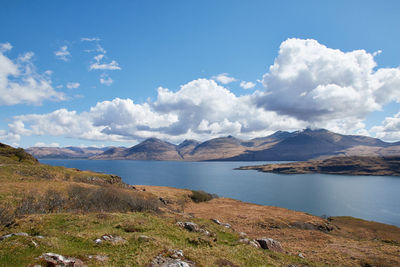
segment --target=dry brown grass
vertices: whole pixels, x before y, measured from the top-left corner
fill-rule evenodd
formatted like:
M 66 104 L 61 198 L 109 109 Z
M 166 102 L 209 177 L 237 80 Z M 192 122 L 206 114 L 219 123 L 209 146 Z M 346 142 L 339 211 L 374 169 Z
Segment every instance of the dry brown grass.
M 220 198 L 200 203 L 187 202 L 185 208 L 185 212 L 199 218 L 207 219 L 216 218 L 222 222 L 229 223 L 236 231 L 247 233 L 251 238 L 264 237 L 270 237 L 281 242 L 284 249 L 287 253 L 294 255 L 301 253 L 308 259 L 319 264 L 325 264 L 333 266 L 359 266 L 366 263 L 375 266 L 400 266 L 400 246 L 397 242 L 400 237 L 400 228 L 374 222 L 370 222 L 349 217 L 334 217 L 331 222 L 315 216 L 278 207 L 262 206 L 224 198 Z M 141 186 L 148 192 L 164 197 L 172 197 L 179 198 L 179 194 L 186 195 L 191 191 L 148 186 Z M 330 232 L 325 232 L 317 230 L 304 230 L 292 225 L 300 225 L 305 223 L 313 225 L 324 225 L 328 223 L 332 225 L 334 230 Z

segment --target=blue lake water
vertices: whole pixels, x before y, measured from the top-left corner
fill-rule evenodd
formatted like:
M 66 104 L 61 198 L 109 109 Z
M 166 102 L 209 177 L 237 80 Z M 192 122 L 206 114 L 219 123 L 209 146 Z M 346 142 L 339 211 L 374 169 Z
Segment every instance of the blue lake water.
M 232 170 L 236 167 L 250 165 L 257 165 L 266 162 L 183 162 L 149 161 L 109 160 L 72 160 L 44 159 L 40 162 L 47 164 L 120 175 L 125 183 L 136 185 L 154 185 L 201 190 L 227 197 L 258 204 L 283 207 L 294 210 L 302 211 L 319 216 L 324 214 L 330 216 L 351 216 L 400 226 L 400 177 L 378 176 L 353 176 L 313 174 L 285 175 L 259 172 L 251 170 Z

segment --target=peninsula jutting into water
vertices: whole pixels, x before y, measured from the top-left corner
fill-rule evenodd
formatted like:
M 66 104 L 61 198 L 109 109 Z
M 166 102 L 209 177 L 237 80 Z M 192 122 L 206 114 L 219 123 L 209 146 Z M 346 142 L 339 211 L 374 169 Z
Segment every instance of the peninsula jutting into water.
M 347 175 L 364 175 L 387 176 L 400 176 L 400 157 L 365 157 L 355 156 L 347 157 L 341 156 L 343 157 L 334 157 L 323 160 L 313 160 L 301 162 L 270 164 L 251 166 L 244 166 L 236 169 L 241 170 L 256 170 L 264 172 L 268 172 L 286 174 L 295 174 L 318 173 L 326 174 Z

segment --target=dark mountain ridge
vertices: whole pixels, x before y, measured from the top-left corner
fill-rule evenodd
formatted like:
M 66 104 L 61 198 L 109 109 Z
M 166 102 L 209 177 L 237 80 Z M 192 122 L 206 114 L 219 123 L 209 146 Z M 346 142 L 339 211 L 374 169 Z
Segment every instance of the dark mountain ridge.
M 388 143 L 376 138 L 363 136 L 338 134 L 324 129 L 306 129 L 301 131 L 291 132 L 279 131 L 266 137 L 256 138 L 246 141 L 238 139 L 232 136 L 222 137 L 211 139 L 204 142 L 199 142 L 195 140 L 185 140 L 180 145 L 175 145 L 156 138 L 150 138 L 128 149 L 121 149 L 114 153 L 111 149 L 103 153 L 90 158 L 92 159 L 123 159 L 146 160 L 166 160 L 205 161 L 214 160 L 237 161 L 268 161 L 281 160 L 290 161 L 305 160 L 335 156 L 387 156 L 400 155 L 400 143 Z

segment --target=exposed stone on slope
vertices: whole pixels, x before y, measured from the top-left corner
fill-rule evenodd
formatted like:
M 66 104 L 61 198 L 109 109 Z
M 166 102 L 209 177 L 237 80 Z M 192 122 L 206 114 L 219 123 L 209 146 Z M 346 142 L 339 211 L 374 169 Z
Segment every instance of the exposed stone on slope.
M 256 240 L 260 245 L 262 249 L 270 250 L 272 251 L 279 252 L 283 252 L 283 249 L 279 241 L 277 241 L 271 238 L 262 238 Z
M 79 259 L 70 257 L 66 257 L 58 254 L 52 253 L 45 253 L 40 257 L 46 262 L 47 266 L 51 266 L 60 267 L 65 266 L 78 267 L 82 267 L 84 266 L 83 262 Z

